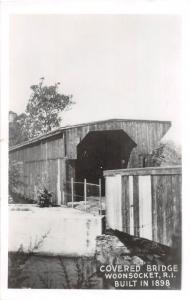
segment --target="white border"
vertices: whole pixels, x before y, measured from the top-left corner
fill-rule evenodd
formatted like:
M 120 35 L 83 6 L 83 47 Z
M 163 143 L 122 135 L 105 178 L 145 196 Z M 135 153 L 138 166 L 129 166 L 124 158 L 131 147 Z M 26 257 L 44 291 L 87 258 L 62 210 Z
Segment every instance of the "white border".
M 188 199 L 189 173 L 189 145 L 188 140 L 190 130 L 189 121 L 190 116 L 188 103 L 190 92 L 190 78 L 189 74 L 190 66 L 190 37 L 189 32 L 190 24 L 188 0 L 186 1 L 149 0 L 145 1 L 141 0 L 106 0 L 102 1 L 98 0 L 90 1 L 79 0 L 57 1 L 5 1 L 0 5 L 1 13 L 1 86 L 1 278 L 1 299 L 12 299 L 16 300 L 29 299 L 63 299 L 66 297 L 73 299 L 81 298 L 85 299 L 89 298 L 94 299 L 98 297 L 113 297 L 118 296 L 121 298 L 131 297 L 135 299 L 143 298 L 147 299 L 151 298 L 158 299 L 161 297 L 167 297 L 167 299 L 189 299 L 189 274 L 190 270 L 189 257 L 190 250 L 189 243 L 189 235 L 188 228 L 190 228 L 189 217 L 190 208 Z M 9 16 L 12 14 L 170 14 L 180 14 L 183 19 L 183 45 L 182 84 L 183 112 L 182 116 L 183 122 L 183 180 L 183 259 L 183 272 L 182 276 L 183 284 L 181 291 L 141 291 L 127 290 L 123 291 L 103 290 L 91 290 L 87 291 L 79 290 L 6 290 L 7 271 L 7 238 L 8 234 L 7 219 L 7 197 L 8 191 L 7 184 L 8 172 L 7 168 L 8 164 L 8 158 L 7 154 L 8 146 L 8 124 L 9 74 Z

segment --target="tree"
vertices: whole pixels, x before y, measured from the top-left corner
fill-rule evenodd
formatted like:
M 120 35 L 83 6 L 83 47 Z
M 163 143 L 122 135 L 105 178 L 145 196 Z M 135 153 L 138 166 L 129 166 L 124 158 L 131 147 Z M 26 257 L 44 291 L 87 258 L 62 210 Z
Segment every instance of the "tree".
M 181 165 L 181 150 L 180 146 L 176 145 L 173 141 L 165 141 L 167 142 L 160 143 L 159 147 L 152 152 L 152 159 L 154 166 L 164 166 Z
M 31 85 L 32 93 L 26 108 L 26 116 L 24 121 L 22 130 L 23 134 L 30 138 L 34 137 L 38 135 L 46 133 L 60 126 L 61 120 L 59 113 L 64 110 L 69 108 L 74 103 L 72 100 L 72 95 L 66 95 L 62 94 L 57 90 L 60 84 L 59 82 L 53 85 L 48 86 L 44 85 L 44 78 L 42 77 L 38 85 Z
M 19 115 L 13 112 L 9 112 L 10 116 L 14 116 L 9 123 L 9 145 L 12 146 L 16 145 L 41 134 L 44 134 L 60 126 L 61 120 L 59 113 L 69 108 L 74 103 L 72 100 L 72 95 L 67 95 L 61 94 L 58 90 L 60 84 L 59 82 L 53 85 L 48 86 L 44 85 L 44 80 L 43 76 L 40 80 L 39 84 L 31 86 L 32 93 L 29 99 L 25 112 Z
M 22 143 L 22 142 L 27 140 L 28 138 L 27 132 L 23 132 L 23 128 L 26 117 L 26 114 L 22 113 L 23 114 L 17 115 L 15 112 L 14 114 L 14 119 L 9 122 L 9 146 L 13 146 Z M 9 112 L 12 113 L 14 112 Z

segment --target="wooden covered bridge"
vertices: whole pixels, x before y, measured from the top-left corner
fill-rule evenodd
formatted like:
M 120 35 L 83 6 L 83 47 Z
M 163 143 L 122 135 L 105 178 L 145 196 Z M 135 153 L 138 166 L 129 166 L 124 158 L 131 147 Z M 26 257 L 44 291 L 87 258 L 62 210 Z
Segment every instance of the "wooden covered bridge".
M 145 163 L 144 158 L 154 150 L 162 138 L 170 128 L 171 123 L 167 121 L 135 120 L 121 119 L 110 119 L 108 120 L 94 122 L 71 126 L 62 127 L 56 130 L 23 143 L 10 148 L 10 160 L 20 162 L 22 173 L 21 177 L 24 184 L 17 188 L 17 192 L 26 198 L 35 199 L 37 190 L 40 182 L 45 181 L 48 189 L 56 195 L 57 204 L 66 204 L 67 202 L 65 183 L 72 178 L 76 181 L 81 181 L 85 178 L 90 182 L 97 183 L 99 178 L 103 178 L 103 171 L 109 170 L 144 167 Z M 102 192 L 104 193 L 104 183 Z

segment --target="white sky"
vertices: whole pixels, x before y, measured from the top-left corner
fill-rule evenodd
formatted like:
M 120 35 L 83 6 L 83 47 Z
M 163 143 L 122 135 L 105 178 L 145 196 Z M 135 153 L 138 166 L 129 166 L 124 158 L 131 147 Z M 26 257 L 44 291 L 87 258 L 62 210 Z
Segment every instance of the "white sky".
M 76 103 L 70 111 L 63 114 L 63 125 L 109 118 L 129 118 L 169 120 L 173 121 L 173 127 L 169 137 L 180 142 L 179 116 L 180 106 L 180 48 L 181 44 L 180 35 L 180 20 L 178 16 L 156 15 L 75 15 L 24 15 L 16 16 L 11 16 L 10 34 L 10 109 L 18 113 L 23 113 L 30 94 L 30 86 L 37 83 L 40 77 L 45 77 L 46 84 L 52 84 L 58 81 L 61 83 L 60 90 L 67 94 L 73 94 Z

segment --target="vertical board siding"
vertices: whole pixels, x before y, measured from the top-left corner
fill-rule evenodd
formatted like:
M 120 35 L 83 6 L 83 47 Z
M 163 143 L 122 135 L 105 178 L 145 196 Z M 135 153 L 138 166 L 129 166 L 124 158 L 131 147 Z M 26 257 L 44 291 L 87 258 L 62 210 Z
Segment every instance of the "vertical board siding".
M 115 192 L 117 196 L 117 202 L 115 203 L 116 219 L 119 225 L 119 230 L 123 229 L 122 228 L 122 218 L 120 213 L 122 205 L 120 201 L 122 190 L 121 175 L 117 175 L 116 178 L 117 176 L 117 182 Z
M 165 243 L 169 245 L 172 245 L 172 233 L 174 225 L 174 209 L 173 194 L 172 179 L 173 177 L 175 178 L 176 176 L 168 176 L 168 189 L 166 205 L 165 209 L 166 213 L 166 225 L 167 231 L 166 229 Z M 177 185 L 178 187 L 179 189 L 179 185 Z
M 152 239 L 152 215 L 151 186 L 151 177 L 149 176 L 140 176 L 139 179 L 139 209 L 140 215 L 139 213 L 140 232 L 140 236 L 145 238 Z
M 65 175 L 65 164 L 63 163 L 64 153 L 64 141 L 62 137 L 58 139 L 49 141 L 42 142 L 36 145 L 30 146 L 26 148 L 20 150 L 13 153 L 12 159 L 15 159 L 21 162 L 23 162 L 22 181 L 24 185 L 18 188 L 18 193 L 26 198 L 37 200 L 37 191 L 44 186 L 52 193 L 53 191 L 54 197 L 60 205 L 63 201 L 63 187 L 62 180 Z
M 130 233 L 130 209 L 129 192 L 129 177 L 127 176 L 122 176 L 122 197 L 121 201 L 122 205 L 121 210 L 122 208 L 122 227 L 125 232 Z
M 157 207 L 156 212 L 156 219 L 154 225 L 154 231 L 157 230 L 157 240 L 164 244 L 170 244 L 169 240 L 171 225 L 169 219 L 171 215 L 172 211 L 172 205 L 173 207 L 171 196 L 172 187 L 171 184 L 171 176 L 157 175 L 159 176 L 153 176 L 153 187 L 152 185 L 153 190 L 153 194 L 155 195 L 157 203 L 156 204 Z
M 182 208 L 181 205 L 181 201 L 178 200 L 179 199 L 181 200 L 181 176 L 177 175 L 179 176 L 172 177 L 172 186 L 173 204 L 173 219 L 172 221 L 173 225 L 172 244 L 173 242 L 174 232 L 179 240 L 180 236 L 181 238 L 181 224 L 182 226 L 181 217 L 181 212 Z
M 129 194 L 130 210 L 130 234 L 133 235 L 134 235 L 134 209 L 133 194 L 133 176 L 129 176 Z
M 125 121 L 115 120 L 107 121 L 95 124 L 88 124 L 80 127 L 70 128 L 65 130 L 64 138 L 65 140 L 65 147 L 67 147 L 66 154 L 69 159 L 77 159 L 77 146 L 83 138 L 87 135 L 89 131 L 112 130 L 119 130 L 121 129 L 126 132 L 129 136 L 137 145 L 136 149 L 133 149 L 132 154 L 130 158 L 129 165 L 130 168 L 139 167 L 138 162 L 138 155 L 144 153 L 148 154 L 155 148 L 156 148 L 160 140 L 168 130 L 170 127 L 169 123 L 149 121 L 139 121 L 131 120 Z
M 61 186 L 60 181 L 61 177 L 60 179 L 61 175 L 60 176 L 61 172 L 61 168 L 60 159 L 57 159 L 57 204 L 60 205 L 61 203 Z
M 154 208 L 153 210 L 154 214 L 153 229 L 153 234 L 154 240 L 168 245 L 172 245 L 172 237 L 177 231 L 181 229 L 181 224 L 180 220 L 181 216 L 181 175 L 168 175 L 164 176 L 158 175 L 160 176 L 152 176 L 152 188 Z
M 64 196 L 63 180 L 70 180 L 70 178 L 75 172 L 75 164 L 73 163 L 67 168 L 66 159 L 74 161 L 77 157 L 77 146 L 80 142 L 90 131 L 113 130 L 123 130 L 137 145 L 132 151 L 129 160 L 128 167 L 139 167 L 139 154 L 147 154 L 157 147 L 157 144 L 170 127 L 170 123 L 168 122 L 131 120 L 108 120 L 95 123 L 84 124 L 80 126 L 66 128 L 57 135 L 44 137 L 42 140 L 37 140 L 10 150 L 10 158 L 24 163 L 23 174 L 25 186 L 18 188 L 20 193 L 27 197 L 36 197 L 36 193 L 39 183 L 39 181 L 47 175 L 48 183 L 48 188 L 54 192 L 59 199 L 61 198 L 61 203 L 66 203 L 66 200 Z M 134 231 L 138 236 L 138 219 L 137 221 L 138 206 L 136 202 L 138 201 L 138 196 L 134 188 L 137 182 L 135 178 L 133 185 L 133 193 L 131 189 L 130 195 L 133 194 L 133 200 L 130 196 L 130 201 L 134 200 L 135 204 L 133 211 L 131 207 L 131 219 L 132 219 L 132 210 L 134 213 Z M 60 178 L 61 196 L 60 195 L 58 185 L 58 159 L 60 159 Z M 126 220 L 124 222 L 124 226 L 130 227 L 131 225 L 127 225 Z M 36 183 L 36 178 L 38 176 L 39 179 Z M 167 239 L 167 233 L 165 238 Z M 133 222 L 132 220 L 128 222 Z
M 165 244 L 167 243 L 166 228 L 167 224 L 166 215 L 166 211 L 167 203 L 168 199 L 169 191 L 171 191 L 170 176 L 162 176 L 164 188 L 163 189 L 163 196 L 162 200 L 163 208 L 162 212 L 163 218 L 163 230 L 162 243 Z
M 117 229 L 122 230 L 122 225 L 123 227 L 122 221 L 122 217 L 121 212 L 122 208 L 122 204 L 120 200 L 122 191 L 121 190 L 121 176 L 119 175 L 116 176 L 107 178 L 106 183 L 106 199 L 108 199 L 110 200 L 106 202 L 106 206 L 107 220 L 108 226 L 114 229 Z
M 157 196 L 155 186 L 157 186 L 157 176 L 151 176 L 151 189 L 152 205 L 152 231 L 153 239 L 156 243 L 157 242 L 159 241 L 158 237 L 158 233 L 157 218 L 158 217 L 157 210 Z
M 158 241 L 162 243 L 163 243 L 163 210 L 163 189 L 164 191 L 163 181 L 161 176 L 157 176 L 157 185 L 154 187 L 156 191 L 157 207 L 157 219 L 158 237 Z
M 143 237 L 169 246 L 173 246 L 181 240 L 181 172 L 181 168 L 167 168 L 162 168 L 152 168 L 149 170 L 145 168 L 139 169 L 133 169 L 135 175 L 131 175 L 130 169 L 123 173 L 121 170 L 113 171 L 106 171 L 113 176 L 106 175 L 106 189 L 108 189 L 112 195 L 112 197 L 106 198 L 106 206 L 110 212 L 113 208 L 113 216 L 116 210 L 118 213 L 119 202 L 120 200 L 121 206 L 120 215 L 122 219 L 122 224 L 116 223 L 119 219 L 118 215 L 110 225 L 114 224 L 114 229 L 120 230 L 121 224 L 122 226 L 122 231 L 126 232 L 132 235 Z M 116 178 L 119 174 L 122 178 L 121 182 L 122 186 L 120 198 L 116 192 L 115 184 Z M 109 212 L 107 215 L 108 223 L 110 217 Z
M 140 235 L 139 226 L 139 176 L 133 176 L 133 197 L 134 213 L 134 234 L 135 236 L 139 236 Z

